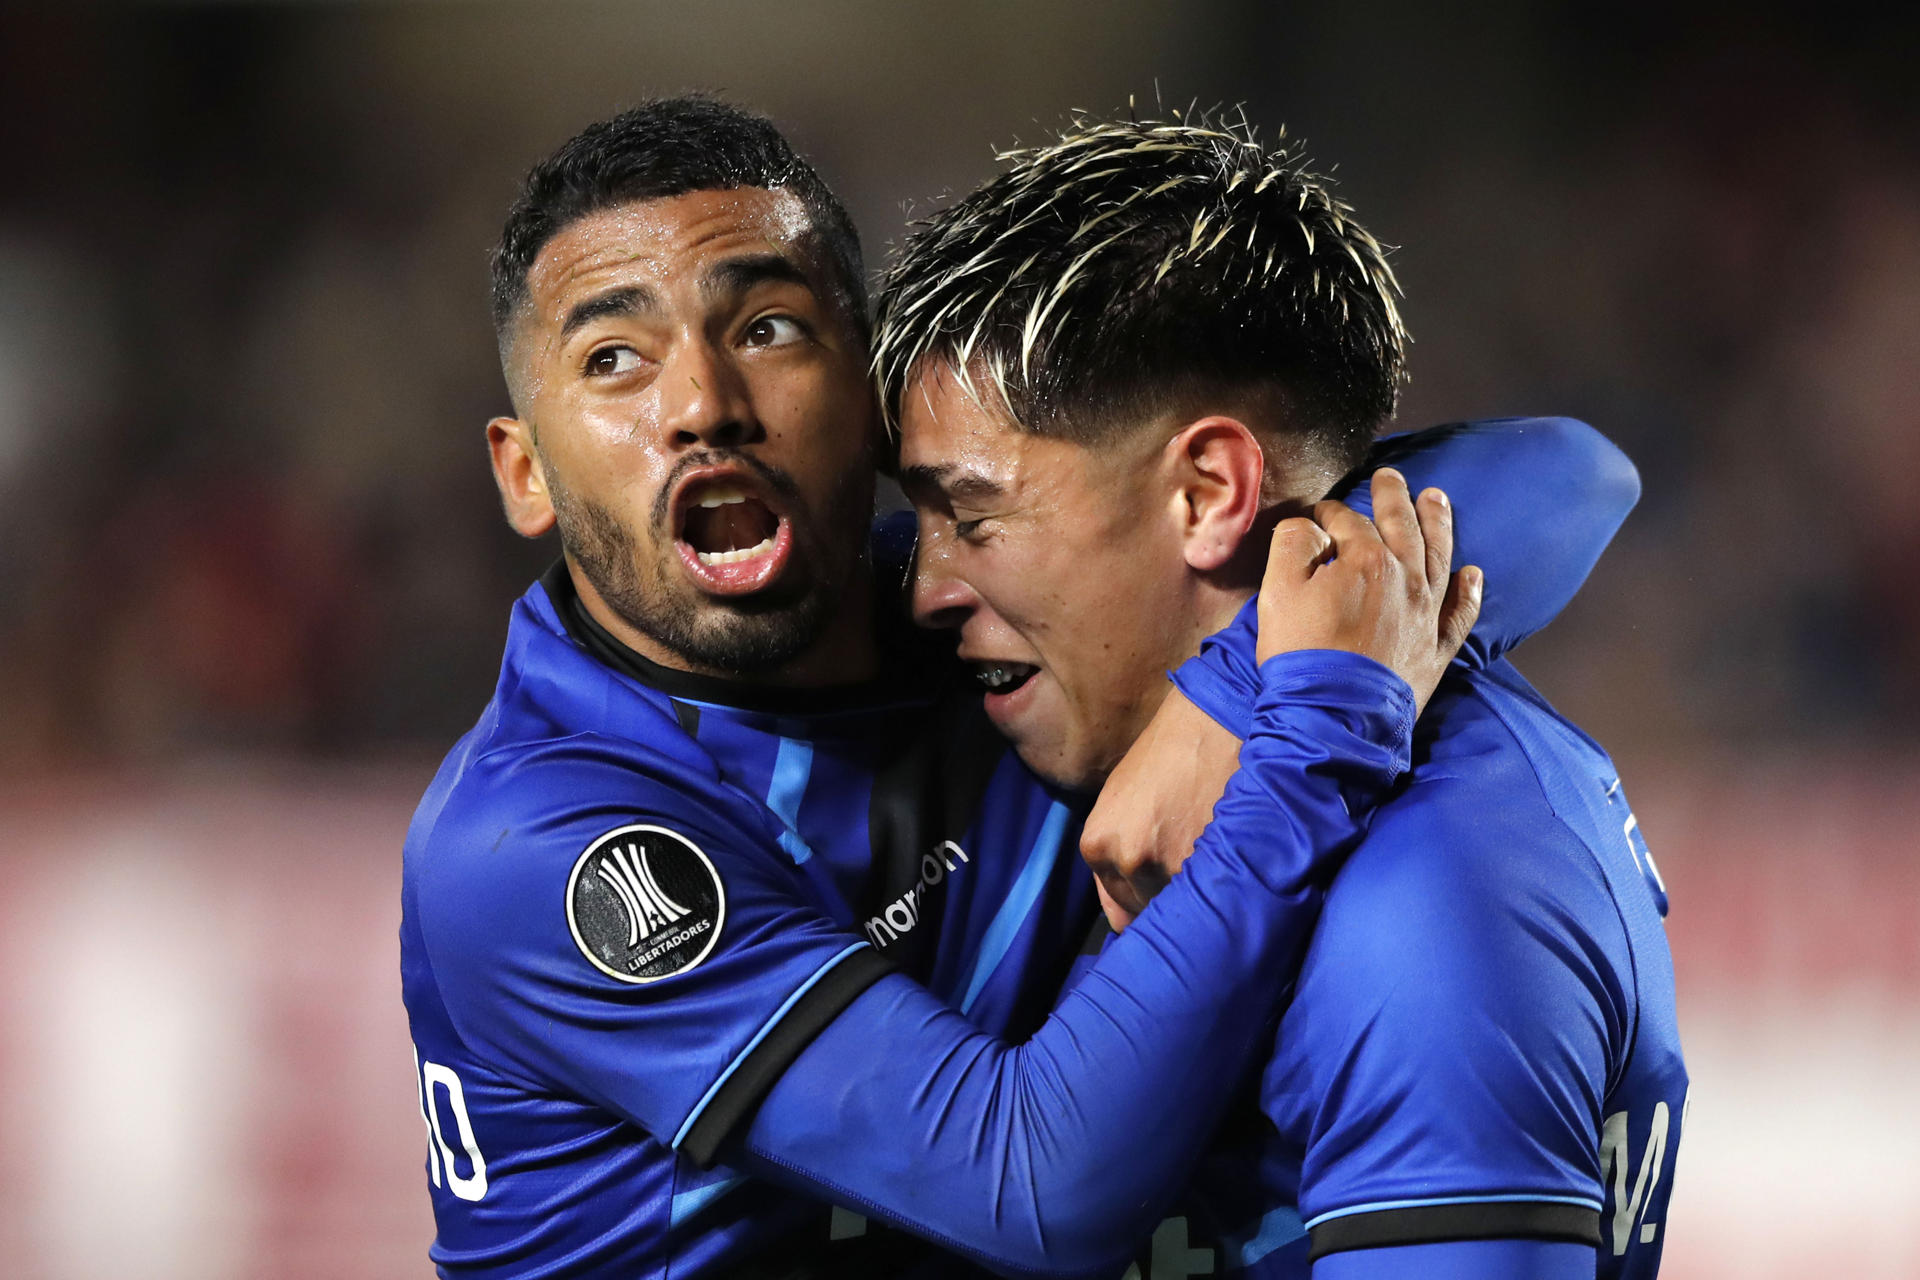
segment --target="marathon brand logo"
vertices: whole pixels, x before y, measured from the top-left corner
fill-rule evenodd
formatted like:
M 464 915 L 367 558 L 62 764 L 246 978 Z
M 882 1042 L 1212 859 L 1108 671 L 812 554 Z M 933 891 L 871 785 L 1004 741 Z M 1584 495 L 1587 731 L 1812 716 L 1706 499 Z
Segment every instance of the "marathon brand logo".
M 718 939 L 725 915 L 724 892 L 715 868 L 700 849 L 682 835 L 658 826 L 635 824 L 612 830 L 594 841 L 575 862 L 567 886 L 566 905 L 569 930 L 584 956 L 606 975 L 624 982 L 643 984 L 689 970 L 708 956 Z
M 970 861 L 966 852 L 954 841 L 946 840 L 921 859 L 919 878 L 914 886 L 864 923 L 864 931 L 871 945 L 881 951 L 917 927 L 928 891 Z

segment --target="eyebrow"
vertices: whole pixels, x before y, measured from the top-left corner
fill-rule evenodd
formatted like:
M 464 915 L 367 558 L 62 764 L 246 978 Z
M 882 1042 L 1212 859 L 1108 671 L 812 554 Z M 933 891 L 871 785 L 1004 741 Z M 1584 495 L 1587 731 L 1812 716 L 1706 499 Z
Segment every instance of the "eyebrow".
M 1000 484 L 978 472 L 945 465 L 918 464 L 904 467 L 900 470 L 900 482 L 903 488 L 917 487 L 942 492 L 951 499 L 986 501 L 1001 497 L 1005 491 Z
M 658 309 L 658 301 L 652 291 L 642 286 L 621 286 L 576 303 L 568 312 L 560 332 L 563 338 L 593 321 L 610 316 L 634 316 L 651 313 Z
M 763 283 L 775 282 L 796 284 L 812 291 L 812 282 L 796 263 L 778 253 L 762 253 L 725 259 L 708 268 L 701 281 L 701 292 L 710 301 L 722 297 L 736 297 Z

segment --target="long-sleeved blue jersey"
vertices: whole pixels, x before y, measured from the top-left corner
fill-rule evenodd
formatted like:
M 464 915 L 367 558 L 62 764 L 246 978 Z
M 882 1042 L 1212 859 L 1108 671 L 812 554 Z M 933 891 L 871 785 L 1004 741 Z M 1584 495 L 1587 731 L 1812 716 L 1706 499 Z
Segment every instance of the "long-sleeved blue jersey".
M 1149 1280 L 1191 1275 L 1390 1277 L 1406 1274 L 1650 1279 L 1657 1271 L 1688 1093 L 1665 930 L 1666 894 L 1612 762 L 1597 744 L 1552 709 L 1504 659 L 1470 648 L 1445 679 L 1416 731 L 1415 767 L 1336 878 L 1260 1086 L 1260 1118 L 1228 1127 L 1236 1135 L 1210 1159 L 1180 1216 L 1170 1224 Z M 1252 607 L 1175 675 L 1190 699 L 1237 733 L 1256 689 Z M 1526 1246 L 1454 1243 L 1527 1240 Z
M 863 689 L 776 695 L 652 667 L 593 625 L 558 572 L 520 602 L 494 702 L 442 768 L 408 832 L 401 951 L 443 1275 L 929 1275 L 946 1265 L 927 1247 L 865 1221 L 893 1222 L 1005 1271 L 1072 1274 L 1125 1255 L 1132 1235 L 1176 1190 L 1277 1012 L 1330 868 L 1358 832 L 1358 814 L 1395 773 L 1405 688 L 1374 665 L 1343 655 L 1295 655 L 1270 674 L 1260 731 L 1194 864 L 1050 1017 L 1045 1013 L 1092 913 L 1090 883 L 1076 860 L 1079 809 L 1031 776 L 996 739 L 951 665 L 905 638 L 885 679 Z M 1485 625 L 1515 638 L 1549 618 L 1590 567 L 1618 514 L 1591 547 L 1514 566 L 1484 555 L 1495 576 L 1541 586 L 1489 607 Z M 1415 482 L 1441 481 L 1464 507 L 1481 489 L 1445 468 L 1488 442 L 1469 438 L 1400 462 Z M 1589 473 L 1571 436 L 1538 474 Z M 1589 494 L 1568 507 L 1578 516 L 1615 503 Z

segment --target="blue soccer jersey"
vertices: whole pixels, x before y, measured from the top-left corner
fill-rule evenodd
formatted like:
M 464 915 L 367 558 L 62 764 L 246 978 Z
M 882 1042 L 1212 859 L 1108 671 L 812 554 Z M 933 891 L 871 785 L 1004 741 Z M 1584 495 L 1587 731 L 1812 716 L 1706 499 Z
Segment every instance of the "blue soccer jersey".
M 1207 1273 L 1270 1277 L 1517 1274 L 1650 1280 L 1657 1272 L 1688 1092 L 1664 925 L 1667 897 L 1612 762 L 1598 745 L 1559 715 L 1504 660 L 1468 655 L 1442 684 L 1417 729 L 1415 766 L 1402 791 L 1377 810 L 1366 837 L 1335 880 L 1260 1088 L 1260 1108 L 1210 1160 L 1180 1218 L 1166 1225 L 1148 1280 Z M 1193 699 L 1229 729 L 1243 727 L 1253 639 L 1250 611 L 1175 677 Z M 1525 1255 L 1467 1254 L 1494 1241 L 1524 1241 Z

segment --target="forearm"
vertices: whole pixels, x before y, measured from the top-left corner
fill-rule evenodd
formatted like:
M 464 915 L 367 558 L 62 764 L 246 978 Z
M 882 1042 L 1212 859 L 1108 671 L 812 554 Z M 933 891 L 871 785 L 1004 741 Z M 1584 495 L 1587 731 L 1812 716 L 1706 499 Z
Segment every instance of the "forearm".
M 1364 466 L 1333 495 L 1370 515 L 1370 493 L 1360 478 L 1388 465 L 1402 471 L 1412 492 L 1436 486 L 1448 494 L 1456 513 L 1454 565 L 1480 565 L 1488 578 L 1481 613 L 1462 657 L 1484 665 L 1550 623 L 1572 600 L 1640 496 L 1640 477 L 1627 456 L 1590 425 L 1567 417 L 1496 419 L 1453 424 L 1385 438 L 1376 443 Z
M 1187 868 L 1123 937 L 1115 940 L 1032 1040 L 1014 1047 L 981 1034 L 903 977 L 884 980 L 856 1001 L 806 1049 L 769 1093 L 746 1136 L 746 1160 L 759 1171 L 907 1227 L 997 1268 L 1028 1274 L 1075 1274 L 1123 1262 L 1130 1245 L 1184 1180 L 1247 1063 L 1267 1040 L 1280 996 L 1298 967 L 1326 879 L 1359 831 L 1355 803 L 1397 774 L 1414 707 L 1405 685 L 1383 669 L 1350 655 L 1296 654 L 1268 664 L 1260 708 L 1237 773 Z M 1319 704 L 1302 715 L 1303 694 Z

